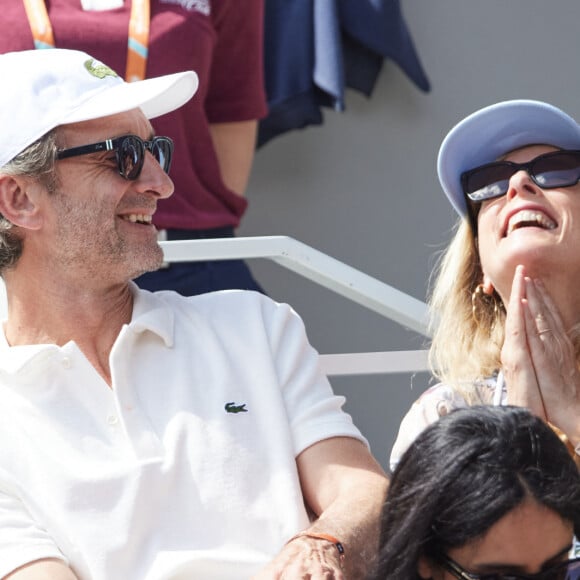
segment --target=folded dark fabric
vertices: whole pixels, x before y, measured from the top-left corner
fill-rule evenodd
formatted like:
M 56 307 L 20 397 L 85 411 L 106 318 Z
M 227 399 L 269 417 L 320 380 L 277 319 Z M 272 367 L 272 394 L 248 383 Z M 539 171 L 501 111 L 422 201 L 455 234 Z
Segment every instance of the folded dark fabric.
M 401 10 L 399 0 L 339 0 L 332 2 L 266 0 L 265 15 L 265 79 L 269 113 L 259 124 L 258 147 L 284 132 L 323 123 L 322 107 L 340 111 L 345 110 L 345 88 L 352 88 L 370 97 L 385 59 L 392 59 L 419 88 L 426 92 L 430 90 L 430 84 L 416 51 Z

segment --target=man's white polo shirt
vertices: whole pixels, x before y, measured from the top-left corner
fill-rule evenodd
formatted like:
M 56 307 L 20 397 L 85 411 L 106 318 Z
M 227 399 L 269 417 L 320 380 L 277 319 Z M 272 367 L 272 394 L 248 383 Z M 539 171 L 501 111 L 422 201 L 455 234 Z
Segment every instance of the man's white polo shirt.
M 108 387 L 73 342 L 60 347 L 53 345 L 10 347 L 0 334 L 0 578 L 31 560 L 48 557 L 64 558 L 82 580 L 153 580 L 185 578 L 239 579 L 249 577 L 274 556 L 287 538 L 308 524 L 295 465 L 295 457 L 314 442 L 338 435 L 364 439 L 341 408 L 345 399 L 333 395 L 327 380 L 320 372 L 316 353 L 306 340 L 302 322 L 292 309 L 253 292 L 229 291 L 187 298 L 168 291 L 154 294 L 134 288 L 135 302 L 132 320 L 120 333 L 111 352 L 112 389 Z

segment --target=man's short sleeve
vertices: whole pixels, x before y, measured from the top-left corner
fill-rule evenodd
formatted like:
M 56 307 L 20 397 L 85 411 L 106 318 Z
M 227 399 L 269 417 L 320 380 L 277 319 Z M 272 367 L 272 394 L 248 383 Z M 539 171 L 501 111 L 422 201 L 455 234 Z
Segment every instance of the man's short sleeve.
M 270 325 L 270 341 L 279 380 L 286 407 L 293 436 L 296 456 L 310 445 L 324 439 L 340 436 L 353 437 L 369 444 L 353 423 L 351 416 L 342 410 L 346 398 L 334 394 L 327 378 L 321 371 L 318 352 L 308 342 L 303 322 L 290 306 L 283 304 L 278 304 Z
M 2 578 L 25 564 L 44 558 L 55 558 L 68 562 L 47 532 L 34 519 L 19 498 L 7 491 L 0 489 L 0 577 Z

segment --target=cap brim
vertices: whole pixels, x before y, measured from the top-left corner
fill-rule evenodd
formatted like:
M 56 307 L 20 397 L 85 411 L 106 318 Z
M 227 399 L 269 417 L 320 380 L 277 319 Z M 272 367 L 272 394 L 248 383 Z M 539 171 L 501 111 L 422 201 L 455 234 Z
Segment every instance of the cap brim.
M 164 76 L 148 79 L 133 83 L 122 83 L 96 94 L 87 100 L 61 120 L 61 124 L 73 123 L 91 120 L 127 111 L 136 108 L 140 108 L 147 118 L 151 119 L 173 111 L 187 102 L 195 93 L 198 87 L 198 78 L 196 73 L 192 71 L 187 71 Z
M 566 149 L 580 149 L 580 128 L 574 119 L 559 109 L 549 104 L 531 100 L 513 100 L 498 103 L 475 112 L 460 122 L 447 134 L 440 148 L 437 163 L 439 179 L 444 191 L 455 210 L 462 216 L 467 216 L 467 205 L 461 188 L 461 173 L 487 163 L 493 162 L 510 151 L 532 144 L 544 144 Z

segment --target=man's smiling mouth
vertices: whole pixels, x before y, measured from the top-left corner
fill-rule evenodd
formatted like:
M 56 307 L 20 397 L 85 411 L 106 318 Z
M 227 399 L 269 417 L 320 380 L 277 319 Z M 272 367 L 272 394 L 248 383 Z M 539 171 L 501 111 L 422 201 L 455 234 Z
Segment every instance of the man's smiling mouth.
M 120 215 L 121 219 L 134 223 L 149 225 L 152 223 L 152 216 L 145 214 L 130 214 L 126 215 Z

